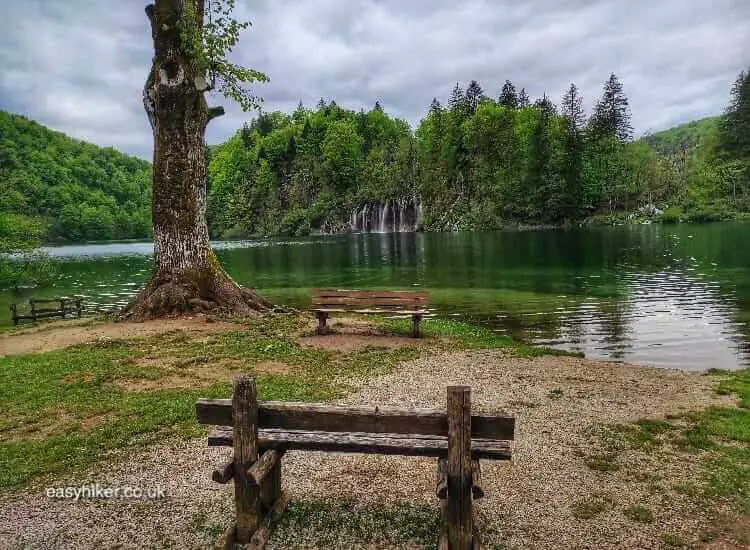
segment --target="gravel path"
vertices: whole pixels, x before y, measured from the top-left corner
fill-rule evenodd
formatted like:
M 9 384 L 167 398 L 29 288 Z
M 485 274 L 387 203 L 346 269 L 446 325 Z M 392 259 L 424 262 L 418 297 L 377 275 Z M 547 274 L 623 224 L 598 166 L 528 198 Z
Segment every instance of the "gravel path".
M 443 407 L 447 384 L 471 384 L 474 407 L 488 411 L 503 409 L 518 416 L 514 462 L 510 463 L 483 461 L 483 481 L 486 497 L 476 505 L 486 547 L 529 549 L 564 548 L 661 548 L 660 535 L 671 532 L 694 538 L 704 526 L 700 514 L 668 488 L 691 473 L 694 466 L 680 456 L 660 455 L 631 457 L 642 462 L 637 468 L 657 471 L 661 478 L 633 479 L 630 467 L 611 474 L 589 471 L 583 460 L 593 450 L 585 429 L 597 423 L 624 422 L 706 407 L 722 400 L 710 391 L 710 379 L 693 374 L 558 357 L 516 359 L 496 351 L 437 353 L 402 365 L 397 372 L 364 383 L 348 403 Z M 215 542 L 222 528 L 227 526 L 232 515 L 231 488 L 210 482 L 210 471 L 230 455 L 229 449 L 208 449 L 203 439 L 152 448 L 113 465 L 101 465 L 98 469 L 71 479 L 50 481 L 0 501 L 0 548 L 76 549 L 81 548 L 206 548 Z M 430 459 L 293 452 L 285 455 L 283 485 L 293 500 L 309 500 L 317 497 L 352 498 L 364 504 L 411 502 L 438 507 L 434 494 L 434 461 Z M 163 487 L 169 498 L 151 501 L 56 500 L 45 497 L 44 486 L 76 486 L 96 482 L 104 486 Z M 612 503 L 609 509 L 592 519 L 580 520 L 571 515 L 571 504 L 596 494 Z M 650 505 L 657 515 L 653 524 L 634 523 L 622 514 L 622 509 L 635 503 Z M 315 542 L 301 534 L 283 548 L 315 548 Z

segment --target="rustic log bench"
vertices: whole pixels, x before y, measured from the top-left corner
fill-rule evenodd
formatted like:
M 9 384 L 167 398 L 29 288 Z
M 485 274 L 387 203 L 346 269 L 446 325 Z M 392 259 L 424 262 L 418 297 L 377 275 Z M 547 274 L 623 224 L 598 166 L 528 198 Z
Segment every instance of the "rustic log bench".
M 35 321 L 39 319 L 54 317 L 65 317 L 69 315 L 75 315 L 80 318 L 82 313 L 82 298 L 76 298 L 32 299 L 29 300 L 29 313 L 25 315 L 18 313 L 18 304 L 13 303 L 11 306 L 12 320 L 14 325 L 18 325 L 19 321 L 24 320 L 30 320 Z M 53 304 L 58 303 L 60 307 L 45 307 L 44 304 Z M 40 309 L 39 304 L 43 304 Z
M 315 289 L 312 295 L 312 309 L 318 320 L 317 334 L 322 334 L 326 332 L 327 319 L 331 313 L 353 313 L 369 315 L 378 314 L 393 314 L 401 316 L 412 316 L 412 337 L 420 337 L 420 323 L 424 315 L 428 313 L 429 297 L 426 292 L 402 291 L 373 291 L 351 290 Z
M 441 502 L 442 523 L 439 546 L 441 550 L 467 550 L 479 547 L 479 538 L 473 527 L 472 501 L 482 497 L 479 459 L 510 460 L 515 421 L 513 417 L 501 415 L 471 414 L 470 388 L 465 386 L 447 387 L 447 410 L 349 407 L 285 402 L 257 402 L 255 379 L 241 375 L 234 382 L 232 399 L 200 399 L 195 406 L 199 423 L 222 426 L 208 436 L 208 446 L 232 446 L 234 453 L 233 459 L 215 470 L 211 476 L 214 481 L 225 484 L 234 479 L 236 519 L 225 535 L 225 548 L 233 548 L 235 544 L 249 544 L 252 549 L 263 548 L 269 536 L 271 523 L 283 512 L 287 501 L 281 492 L 281 459 L 286 450 L 299 450 L 437 457 L 436 493 Z

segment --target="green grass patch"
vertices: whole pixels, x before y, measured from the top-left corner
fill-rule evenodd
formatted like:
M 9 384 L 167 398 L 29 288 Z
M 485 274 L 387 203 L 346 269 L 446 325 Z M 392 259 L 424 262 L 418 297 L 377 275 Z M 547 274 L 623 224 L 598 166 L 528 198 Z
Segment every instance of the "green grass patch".
M 548 355 L 561 356 L 584 357 L 584 353 L 576 352 L 571 352 L 543 346 L 534 346 L 513 341 L 509 336 L 499 334 L 485 327 L 461 321 L 437 318 L 430 318 L 422 321 L 423 338 L 443 339 L 448 341 L 452 347 L 457 347 L 463 349 L 506 349 L 516 356 L 530 358 Z M 380 328 L 392 334 L 406 336 L 411 334 L 412 323 L 410 319 L 385 319 L 372 317 Z
M 651 509 L 645 506 L 641 505 L 634 505 L 636 506 L 631 506 L 623 510 L 623 514 L 627 517 L 633 521 L 641 523 L 651 523 L 655 520 L 654 515 Z
M 588 498 L 575 502 L 571 507 L 571 513 L 576 518 L 586 520 L 591 519 L 603 512 L 611 510 L 614 504 L 612 497 L 604 493 L 594 493 Z
M 673 548 L 683 548 L 688 546 L 687 541 L 681 536 L 676 534 L 670 533 L 666 533 L 661 535 L 661 539 L 664 544 L 668 547 Z
M 586 460 L 586 465 L 592 470 L 604 473 L 608 473 L 615 472 L 620 470 L 620 466 L 617 460 L 617 455 L 613 453 L 590 455 Z
M 713 370 L 707 374 L 718 378 L 716 390 L 720 394 L 737 396 L 736 406 L 715 406 L 701 411 L 670 417 L 670 422 L 658 420 L 644 419 L 629 425 L 618 424 L 598 426 L 591 431 L 602 447 L 604 454 L 588 458 L 587 464 L 594 469 L 606 471 L 609 464 L 616 463 L 618 455 L 624 451 L 652 452 L 659 447 L 668 446 L 673 451 L 695 455 L 702 467 L 702 474 L 692 482 L 674 485 L 672 489 L 708 507 L 718 503 L 728 504 L 739 514 L 750 514 L 750 369 L 736 371 Z
M 127 341 L 103 341 L 45 353 L 0 357 L 0 464 L 0 490 L 19 488 L 44 475 L 57 475 L 79 470 L 105 458 L 112 457 L 122 448 L 133 449 L 172 437 L 194 437 L 206 432 L 195 421 L 194 404 L 199 397 L 228 397 L 231 393 L 231 380 L 236 372 L 255 372 L 260 398 L 266 400 L 323 401 L 342 397 L 352 390 L 341 381 L 346 378 L 359 379 L 385 373 L 398 363 L 419 356 L 421 349 L 368 347 L 347 352 L 300 346 L 295 340 L 306 326 L 305 320 L 289 316 L 269 316 L 239 324 L 237 331 L 193 336 L 179 330 L 144 339 Z M 253 370 L 265 362 L 279 363 L 289 368 L 279 373 Z M 204 373 L 220 365 L 228 365 L 211 377 Z M 188 384 L 169 384 L 175 378 Z
M 362 504 L 355 501 L 322 499 L 318 500 L 292 502 L 273 530 L 270 544 L 281 547 L 293 543 L 298 546 L 308 543 L 312 546 L 334 549 L 344 549 L 368 544 L 375 548 L 384 545 L 397 545 L 412 548 L 436 549 L 439 530 L 439 514 L 436 507 L 406 503 L 384 505 L 376 504 Z

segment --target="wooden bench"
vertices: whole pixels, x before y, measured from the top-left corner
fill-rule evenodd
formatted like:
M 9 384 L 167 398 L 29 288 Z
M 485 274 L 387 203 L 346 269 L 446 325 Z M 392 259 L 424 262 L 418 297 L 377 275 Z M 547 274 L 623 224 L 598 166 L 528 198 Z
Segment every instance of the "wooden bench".
M 24 315 L 18 313 L 18 304 L 11 304 L 12 320 L 15 326 L 22 320 L 31 320 L 35 322 L 39 319 L 54 317 L 65 317 L 69 315 L 75 315 L 80 318 L 82 313 L 82 298 L 73 297 L 75 298 L 29 299 L 29 314 Z M 58 303 L 60 307 L 45 307 L 46 304 L 53 304 Z M 43 307 L 38 307 L 40 303 Z
M 233 459 L 215 470 L 211 476 L 214 481 L 225 484 L 234 479 L 236 519 L 225 535 L 225 548 L 233 548 L 235 544 L 249 544 L 252 549 L 263 548 L 268 538 L 271 524 L 284 511 L 286 500 L 281 491 L 281 459 L 286 450 L 299 450 L 437 457 L 436 493 L 441 503 L 442 528 L 439 537 L 439 549 L 466 550 L 479 547 L 479 538 L 473 527 L 472 501 L 482 497 L 479 459 L 510 460 L 515 421 L 513 417 L 502 415 L 471 414 L 470 387 L 457 386 L 447 387 L 447 410 L 349 407 L 285 402 L 257 402 L 255 379 L 240 375 L 234 382 L 232 399 L 200 399 L 195 406 L 199 423 L 222 426 L 208 436 L 208 446 L 232 446 L 234 453 Z
M 314 289 L 312 297 L 312 309 L 318 320 L 317 334 L 322 334 L 326 332 L 327 319 L 331 313 L 384 314 L 392 314 L 412 317 L 412 337 L 420 337 L 420 323 L 424 315 L 428 313 L 429 299 L 427 292 L 401 291 L 377 291 L 320 289 Z

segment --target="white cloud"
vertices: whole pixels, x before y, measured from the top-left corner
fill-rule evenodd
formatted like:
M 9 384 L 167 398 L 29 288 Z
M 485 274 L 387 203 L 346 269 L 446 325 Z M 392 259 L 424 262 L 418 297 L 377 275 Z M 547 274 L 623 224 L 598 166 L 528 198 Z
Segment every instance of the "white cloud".
M 456 81 L 479 80 L 487 93 L 496 96 L 507 77 L 535 97 L 545 93 L 558 99 L 571 81 L 579 84 L 589 109 L 601 92 L 601 85 L 612 70 L 620 76 L 630 100 L 636 132 L 661 129 L 686 120 L 721 112 L 727 102 L 729 86 L 739 70 L 750 64 L 750 3 L 745 0 L 530 0 L 472 0 L 464 2 L 428 0 L 239 0 L 240 15 L 252 19 L 254 27 L 243 35 L 233 59 L 268 73 L 272 83 L 255 88 L 265 99 L 265 109 L 293 109 L 299 99 L 312 106 L 321 96 L 353 109 L 368 108 L 378 99 L 389 112 L 417 124 L 435 95 L 444 102 Z M 151 60 L 150 32 L 142 9 L 146 2 L 106 0 L 3 0 L 0 24 L 0 108 L 20 112 L 74 136 L 150 158 L 151 136 L 141 104 L 141 91 Z M 248 116 L 222 98 L 210 98 L 211 102 L 225 104 L 229 113 L 209 126 L 209 142 L 219 142 L 233 133 Z

